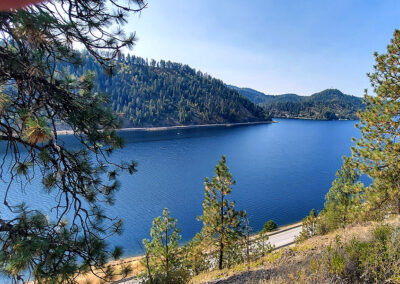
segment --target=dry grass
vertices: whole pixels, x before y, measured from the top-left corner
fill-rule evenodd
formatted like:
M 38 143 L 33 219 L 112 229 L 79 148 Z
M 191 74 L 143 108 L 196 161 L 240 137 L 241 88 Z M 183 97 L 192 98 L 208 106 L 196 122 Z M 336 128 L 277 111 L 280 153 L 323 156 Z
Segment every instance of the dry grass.
M 308 283 L 306 268 L 320 260 L 327 246 L 333 243 L 338 235 L 344 243 L 350 241 L 354 236 L 360 240 L 368 240 L 371 235 L 371 231 L 379 224 L 374 222 L 367 222 L 365 223 L 355 224 L 323 236 L 317 236 L 298 244 L 275 251 L 263 258 L 253 262 L 248 265 L 239 265 L 231 269 L 226 269 L 219 271 L 215 271 L 205 272 L 193 278 L 191 283 L 195 284 L 204 283 L 261 283 Z M 400 217 L 396 216 L 385 221 L 385 223 L 393 225 L 400 225 Z
M 139 257 L 134 257 L 122 259 L 117 261 L 111 261 L 111 262 L 107 264 L 107 266 L 111 266 L 110 265 L 114 267 L 116 272 L 118 273 L 124 265 L 128 265 L 131 267 L 132 271 L 127 277 L 131 277 L 139 274 L 144 271 L 144 268 L 140 263 L 141 256 L 137 256 Z M 88 275 L 81 276 L 77 278 L 78 283 L 87 284 L 87 283 L 94 284 L 98 284 L 103 283 L 100 278 L 99 278 L 92 274 L 88 274 Z M 119 280 L 117 276 L 115 280 Z
M 306 268 L 321 258 L 324 251 L 330 244 L 334 243 L 336 236 L 340 236 L 343 243 L 350 241 L 354 237 L 363 240 L 369 240 L 371 231 L 379 224 L 375 222 L 366 222 L 351 225 L 344 228 L 323 236 L 316 236 L 301 243 L 274 251 L 264 257 L 252 262 L 248 264 L 240 264 L 230 269 L 216 270 L 202 273 L 192 278 L 190 283 L 194 284 L 207 283 L 249 283 L 253 284 L 276 283 L 310 283 L 306 280 Z M 117 272 L 123 265 L 130 265 L 132 269 L 131 273 L 128 277 L 136 276 L 144 271 L 144 267 L 139 263 L 142 256 L 138 256 L 115 261 L 113 261 L 108 264 L 114 266 Z M 88 283 L 95 284 L 101 284 L 101 280 L 92 274 L 79 277 L 77 282 L 84 284 Z M 385 223 L 392 225 L 400 225 L 400 217 L 396 216 L 386 220 Z
M 129 274 L 128 277 L 136 276 L 144 271 L 144 267 L 140 263 L 140 259 L 144 256 L 139 256 L 135 257 L 127 258 L 117 261 L 113 261 L 108 264 L 116 267 L 116 273 L 120 269 L 122 265 L 130 265 L 132 269 L 132 273 Z M 234 268 L 236 269 L 228 270 L 224 270 L 220 271 L 216 270 L 214 272 L 213 278 L 220 278 L 232 275 L 239 272 L 247 270 L 247 265 L 240 265 Z M 101 280 L 93 274 L 87 274 L 89 275 L 82 276 L 77 279 L 78 282 L 84 284 L 88 283 L 95 284 L 100 284 Z M 275 234 L 287 229 L 300 225 L 302 223 L 296 223 L 281 227 L 275 231 L 268 233 L 268 234 Z M 251 241 L 257 239 L 260 235 L 256 234 L 251 237 Z M 272 258 L 276 257 L 275 252 L 266 258 Z M 257 261 L 255 263 L 251 265 L 257 265 Z M 212 275 L 211 271 L 209 275 Z

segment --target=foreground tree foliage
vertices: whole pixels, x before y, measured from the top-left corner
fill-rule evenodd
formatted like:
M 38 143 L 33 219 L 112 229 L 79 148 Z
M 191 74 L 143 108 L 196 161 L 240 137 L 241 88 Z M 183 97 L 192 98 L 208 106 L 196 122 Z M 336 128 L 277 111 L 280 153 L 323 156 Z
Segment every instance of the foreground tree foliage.
M 111 250 L 105 241 L 110 235 L 121 232 L 121 221 L 105 214 L 102 209 L 103 205 L 112 204 L 114 195 L 119 185 L 116 179 L 118 172 L 122 170 L 134 173 L 135 163 L 113 163 L 109 156 L 114 150 L 123 147 L 123 141 L 114 133 L 121 123 L 106 106 L 110 102 L 104 94 L 93 92 L 93 74 L 87 73 L 78 78 L 70 76 L 55 69 L 57 62 L 65 62 L 80 65 L 80 58 L 73 48 L 74 43 L 79 43 L 106 70 L 111 74 L 115 56 L 125 47 L 131 47 L 134 42 L 134 34 L 126 35 L 120 28 L 126 21 L 127 13 L 140 11 L 145 5 L 142 0 L 121 1 L 107 0 L 68 1 L 54 0 L 24 8 L 0 13 L 0 137 L 5 149 L 0 171 L 0 177 L 4 183 L 2 193 L 3 203 L 0 219 L 0 272 L 10 277 L 15 282 L 22 279 L 28 270 L 39 283 L 73 282 L 79 274 L 91 271 L 107 281 L 115 277 L 115 272 L 104 266 L 108 258 L 121 256 L 121 249 Z M 42 178 L 43 186 L 54 200 L 52 210 L 48 213 L 23 202 L 27 195 L 39 194 L 30 190 L 29 183 L 36 178 Z M 68 125 L 81 147 L 70 149 L 57 134 L 58 124 Z M 28 193 L 18 199 L 10 200 L 9 195 L 16 196 L 18 191 Z M 109 31 L 112 24 L 114 32 Z
M 205 180 L 205 199 L 203 203 L 203 215 L 197 218 L 204 223 L 201 232 L 211 251 L 215 251 L 217 255 L 219 270 L 229 265 L 230 261 L 234 261 L 234 258 L 242 252 L 238 246 L 238 241 L 243 234 L 243 228 L 242 220 L 244 216 L 244 211 L 235 211 L 235 202 L 228 199 L 229 194 L 231 194 L 233 186 L 235 182 L 226 164 L 226 158 L 224 155 L 215 168 L 215 174 L 210 181 L 207 177 Z
M 185 245 L 184 250 L 184 255 L 185 253 L 184 259 L 185 265 L 191 273 L 193 275 L 198 275 L 200 272 L 208 270 L 211 266 L 211 261 L 209 255 L 209 247 L 207 247 L 203 237 L 201 234 L 197 233 L 194 238 Z
M 149 283 L 185 283 L 189 275 L 183 264 L 183 259 L 182 254 L 178 247 L 178 242 L 180 239 L 179 230 L 177 227 L 177 220 L 171 217 L 167 209 L 164 209 L 162 215 L 154 219 L 150 234 L 152 239 L 150 241 L 146 239 L 142 241 L 146 250 L 146 257 L 142 260 L 142 264 L 147 268 L 146 277 Z
M 375 71 L 369 76 L 375 95 L 369 95 L 366 91 L 365 98 L 366 107 L 365 111 L 360 113 L 360 129 L 363 137 L 357 142 L 357 146 L 353 148 L 353 155 L 356 160 L 356 167 L 371 178 L 374 182 L 365 189 L 365 210 L 384 214 L 389 213 L 395 213 L 400 214 L 400 122 L 399 118 L 400 112 L 400 65 L 399 61 L 400 51 L 400 31 L 396 30 L 393 38 L 387 49 L 387 53 L 381 55 L 375 54 L 376 64 L 374 67 Z
M 318 233 L 325 233 L 344 226 L 360 219 L 361 215 L 363 198 L 362 194 L 364 190 L 364 185 L 359 180 L 360 177 L 358 171 L 352 162 L 352 159 L 347 157 L 344 161 L 342 168 L 337 173 L 331 188 L 326 196 L 326 202 L 323 211 L 319 214 L 319 218 L 317 226 Z

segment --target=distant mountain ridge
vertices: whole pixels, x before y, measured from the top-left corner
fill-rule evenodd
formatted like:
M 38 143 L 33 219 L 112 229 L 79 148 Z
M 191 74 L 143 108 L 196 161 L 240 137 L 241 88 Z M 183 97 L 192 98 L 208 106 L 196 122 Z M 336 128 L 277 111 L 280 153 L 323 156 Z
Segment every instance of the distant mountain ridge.
M 282 118 L 283 117 L 290 118 L 321 119 L 325 120 L 348 119 L 358 119 L 357 115 L 357 111 L 364 108 L 362 98 L 345 94 L 336 89 L 327 89 L 309 96 L 301 96 L 294 94 L 272 95 L 267 95 L 261 92 L 248 88 L 241 88 L 229 85 L 229 87 L 235 90 L 256 104 L 264 107 L 266 111 L 270 113 L 272 117 Z
M 81 53 L 84 64 L 76 68 L 72 65 L 60 64 L 59 68 L 65 68 L 75 76 L 81 76 L 90 71 L 95 73 L 95 90 L 107 93 L 110 98 L 110 106 L 124 121 L 124 127 L 152 127 L 186 125 L 238 123 L 270 120 L 268 113 L 261 107 L 242 96 L 238 92 L 227 87 L 222 81 L 182 64 L 162 60 L 158 62 L 130 55 L 122 55 L 117 58 L 113 76 L 108 76 L 101 66 L 87 53 Z

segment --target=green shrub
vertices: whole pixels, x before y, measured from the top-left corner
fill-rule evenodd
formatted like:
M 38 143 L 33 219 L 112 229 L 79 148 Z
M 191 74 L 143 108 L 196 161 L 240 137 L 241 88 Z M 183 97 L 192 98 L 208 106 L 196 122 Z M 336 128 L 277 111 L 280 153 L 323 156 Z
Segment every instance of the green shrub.
M 264 224 L 263 231 L 268 232 L 270 232 L 276 230 L 278 226 L 277 225 L 273 220 L 269 220 Z
M 318 266 L 318 273 L 321 275 L 327 275 L 333 282 L 348 283 L 399 283 L 400 277 L 400 228 L 393 228 L 387 225 L 380 225 L 373 230 L 371 240 L 365 241 L 353 238 L 349 243 L 343 244 L 338 236 L 335 243 L 328 246 L 325 252 L 321 262 Z M 315 272 L 315 265 L 310 264 L 309 270 Z

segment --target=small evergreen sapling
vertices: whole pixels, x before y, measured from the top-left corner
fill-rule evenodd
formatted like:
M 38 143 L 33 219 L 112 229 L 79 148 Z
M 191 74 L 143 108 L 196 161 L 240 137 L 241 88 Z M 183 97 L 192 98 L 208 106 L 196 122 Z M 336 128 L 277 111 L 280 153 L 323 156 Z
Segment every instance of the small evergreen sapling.
M 177 220 L 170 216 L 170 212 L 164 208 L 162 216 L 156 217 L 153 221 L 152 227 L 150 233 L 152 239 L 150 241 L 144 238 L 143 242 L 146 251 L 144 260 L 142 260 L 142 264 L 146 267 L 147 276 L 149 283 L 185 283 L 188 276 L 188 274 L 184 268 L 182 255 L 178 247 L 178 243 L 181 238 L 179 234 L 180 231 L 177 227 Z
M 233 256 L 225 258 L 226 254 L 238 254 L 238 241 L 243 234 L 243 225 L 242 220 L 244 212 L 235 210 L 235 202 L 228 199 L 232 191 L 232 187 L 235 182 L 226 164 L 226 157 L 223 156 L 215 168 L 215 174 L 210 181 L 207 177 L 205 180 L 205 199 L 203 202 L 203 215 L 197 218 L 204 223 L 201 232 L 204 239 L 216 253 L 218 268 L 221 269 L 225 266 L 230 264 Z

